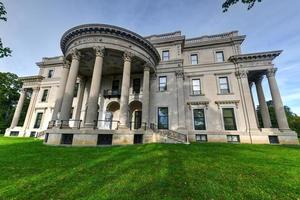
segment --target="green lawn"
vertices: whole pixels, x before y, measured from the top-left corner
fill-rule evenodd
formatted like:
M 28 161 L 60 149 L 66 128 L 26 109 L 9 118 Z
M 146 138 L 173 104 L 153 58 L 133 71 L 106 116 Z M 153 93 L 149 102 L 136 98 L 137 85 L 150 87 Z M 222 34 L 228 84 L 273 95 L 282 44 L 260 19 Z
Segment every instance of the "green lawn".
M 180 144 L 155 144 L 124 146 L 120 146 L 101 148 L 52 147 L 43 145 L 41 141 L 32 139 L 6 138 L 0 137 L 0 199 L 37 199 L 41 200 L 50 199 L 132 199 L 227 199 L 300 199 L 300 146 L 217 144 L 212 143 L 184 145 Z

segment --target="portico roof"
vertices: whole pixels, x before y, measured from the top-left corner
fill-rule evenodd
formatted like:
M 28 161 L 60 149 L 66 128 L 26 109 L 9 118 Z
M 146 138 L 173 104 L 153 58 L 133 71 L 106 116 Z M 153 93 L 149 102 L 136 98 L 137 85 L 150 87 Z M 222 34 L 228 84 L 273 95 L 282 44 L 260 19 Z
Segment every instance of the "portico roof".
M 254 53 L 246 54 L 234 55 L 229 58 L 229 61 L 236 63 L 248 62 L 255 61 L 268 60 L 272 60 L 274 59 L 282 53 L 282 50 L 277 50 L 279 51 L 272 51 L 264 52 Z

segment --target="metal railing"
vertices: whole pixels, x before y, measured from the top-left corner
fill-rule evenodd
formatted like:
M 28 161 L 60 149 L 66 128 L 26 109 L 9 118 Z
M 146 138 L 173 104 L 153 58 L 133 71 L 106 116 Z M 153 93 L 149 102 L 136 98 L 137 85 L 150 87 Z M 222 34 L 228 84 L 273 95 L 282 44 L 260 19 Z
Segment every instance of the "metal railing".
M 113 130 L 118 130 L 119 124 L 121 122 L 114 120 L 94 120 L 94 127 L 92 128 L 96 129 Z
M 153 132 L 158 133 L 163 136 L 165 136 L 169 138 L 177 141 L 183 143 L 188 143 L 188 138 L 187 134 L 182 133 L 175 131 L 167 129 L 159 129 L 159 128 L 156 124 L 152 123 L 150 123 L 150 129 L 154 130 L 153 131 Z
M 80 129 L 82 121 L 83 120 L 68 119 L 70 120 L 59 120 L 59 124 L 58 124 L 60 129 L 62 129 L 66 127 L 69 128 L 75 128 Z
M 119 90 L 104 90 L 103 94 L 104 98 L 114 98 L 115 97 L 120 98 L 121 94 L 121 91 Z
M 136 130 L 141 129 L 146 130 L 147 128 L 147 123 L 145 122 L 141 122 L 131 121 L 130 123 L 129 121 L 129 126 L 130 130 Z

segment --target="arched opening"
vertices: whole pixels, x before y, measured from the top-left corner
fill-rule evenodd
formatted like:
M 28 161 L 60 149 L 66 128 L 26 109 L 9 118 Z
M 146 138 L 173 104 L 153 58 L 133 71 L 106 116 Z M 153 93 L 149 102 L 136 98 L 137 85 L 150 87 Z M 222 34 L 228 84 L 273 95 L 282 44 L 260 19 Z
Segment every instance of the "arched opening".
M 134 130 L 141 128 L 142 124 L 142 103 L 139 101 L 135 101 L 137 100 L 133 101 L 129 104 L 129 127 L 132 129 L 136 129 Z
M 105 118 L 103 123 L 101 123 L 101 128 L 108 129 L 112 129 L 114 130 L 118 128 L 119 114 L 120 108 L 120 104 L 114 100 L 107 105 L 105 114 Z

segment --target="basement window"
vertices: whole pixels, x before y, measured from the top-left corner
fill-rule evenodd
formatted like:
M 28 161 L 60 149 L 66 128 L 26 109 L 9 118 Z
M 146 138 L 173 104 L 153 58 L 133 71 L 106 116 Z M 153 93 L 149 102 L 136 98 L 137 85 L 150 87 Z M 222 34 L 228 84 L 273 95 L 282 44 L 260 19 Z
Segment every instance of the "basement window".
M 36 133 L 35 131 L 31 131 L 30 133 L 30 137 L 35 137 Z
M 278 136 L 269 136 L 269 140 L 270 144 L 279 144 L 279 141 Z
M 11 131 L 10 134 L 10 136 L 18 136 L 19 135 L 19 131 Z
M 45 135 L 44 142 L 47 143 L 48 141 L 49 133 L 46 133 Z
M 207 142 L 207 135 L 205 134 L 196 134 L 196 142 Z
M 98 134 L 97 146 L 98 145 L 112 145 L 112 143 L 113 135 L 111 134 Z
M 134 144 L 143 144 L 143 134 L 135 134 L 134 137 Z
M 73 141 L 73 134 L 62 134 L 61 139 L 61 144 L 71 145 Z
M 239 135 L 227 135 L 227 141 L 230 143 L 240 143 L 240 139 Z

